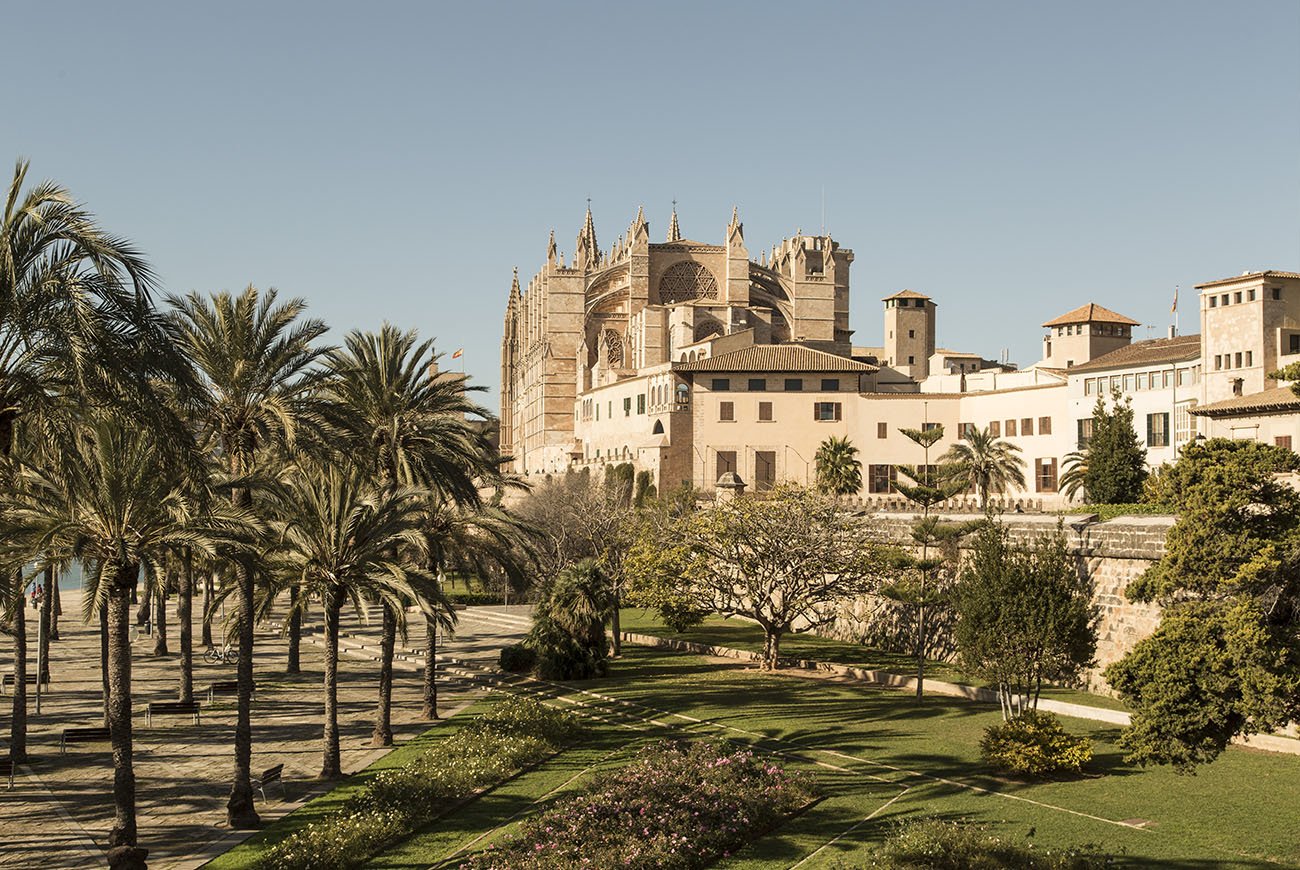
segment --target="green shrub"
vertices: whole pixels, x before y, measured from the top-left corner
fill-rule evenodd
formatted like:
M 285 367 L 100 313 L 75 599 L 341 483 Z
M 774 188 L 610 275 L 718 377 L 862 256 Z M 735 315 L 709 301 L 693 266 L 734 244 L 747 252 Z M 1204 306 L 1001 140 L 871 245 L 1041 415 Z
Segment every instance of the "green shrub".
M 535 668 L 537 660 L 536 652 L 530 647 L 519 643 L 502 648 L 499 658 L 499 667 L 503 670 L 515 673 L 525 673 L 530 672 Z
M 1018 775 L 1041 777 L 1061 773 L 1079 773 L 1092 757 L 1092 741 L 1086 737 L 1077 737 L 1069 734 L 1056 716 L 1047 712 L 1028 711 L 1018 717 L 986 729 L 980 745 L 984 760 L 999 770 Z
M 854 867 L 881 868 L 885 870 L 1089 870 L 1111 866 L 1111 860 L 1088 847 L 1066 849 L 1036 846 L 1030 843 L 1002 838 L 977 825 L 936 819 L 924 819 L 902 825 L 865 864 L 840 863 L 832 866 L 843 868 Z

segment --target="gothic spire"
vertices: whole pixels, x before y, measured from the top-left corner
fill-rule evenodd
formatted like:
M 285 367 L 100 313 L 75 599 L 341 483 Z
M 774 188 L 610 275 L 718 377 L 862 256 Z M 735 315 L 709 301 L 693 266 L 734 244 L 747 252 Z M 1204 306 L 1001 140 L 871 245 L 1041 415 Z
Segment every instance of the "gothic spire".
M 673 199 L 673 207 L 667 237 L 667 242 L 673 242 L 680 241 L 682 237 L 680 231 L 676 209 L 676 201 Z
M 583 228 L 579 236 L 579 244 L 585 244 L 589 252 L 594 253 L 600 251 L 597 244 L 593 217 L 590 206 L 590 198 L 588 198 L 588 203 Z
M 549 241 L 547 251 L 547 262 L 554 262 L 557 257 L 557 249 L 554 228 L 550 232 Z

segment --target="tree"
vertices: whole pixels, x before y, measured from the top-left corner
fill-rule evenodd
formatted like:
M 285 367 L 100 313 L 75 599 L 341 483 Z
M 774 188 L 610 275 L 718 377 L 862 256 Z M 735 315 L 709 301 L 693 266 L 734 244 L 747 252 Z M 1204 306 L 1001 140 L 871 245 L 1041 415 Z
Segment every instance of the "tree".
M 1004 719 L 1013 719 L 1036 709 L 1043 683 L 1074 681 L 1094 659 L 1098 610 L 1091 602 L 1091 590 L 1075 564 L 1060 527 L 1052 534 L 1039 534 L 1028 544 L 1013 543 L 1005 526 L 989 521 L 979 530 L 969 561 L 954 592 L 958 618 L 954 637 L 963 667 L 997 685 Z
M 1082 481 L 1089 502 L 1097 504 L 1117 504 L 1134 503 L 1141 500 L 1144 481 L 1147 475 L 1145 449 L 1139 441 L 1134 425 L 1134 417 L 1130 400 L 1114 390 L 1109 408 L 1104 396 L 1099 395 L 1092 415 L 1092 433 L 1084 449 Z
M 1026 484 L 1024 474 L 1025 462 L 1021 456 L 1019 447 L 992 434 L 991 429 L 971 429 L 964 439 L 952 445 L 940 460 L 946 465 L 945 472 L 958 491 L 974 490 L 978 494 L 981 511 L 987 512 L 990 494 L 1002 494 L 1014 487 L 1024 488 Z
M 576 680 L 602 676 L 606 673 L 609 650 L 605 633 L 605 624 L 614 605 L 612 586 L 595 559 L 586 559 L 564 569 L 554 579 L 534 618 L 534 625 L 523 644 L 536 652 L 538 675 L 544 679 Z
M 264 598 L 264 606 L 289 584 L 320 596 L 325 622 L 324 706 L 322 780 L 341 775 L 337 705 L 339 619 L 345 604 L 360 610 L 364 599 L 376 598 L 387 607 L 403 614 L 407 603 L 417 603 L 428 617 L 436 616 L 429 602 L 439 599 L 435 575 L 409 560 L 395 555 L 424 548 L 425 509 L 427 493 L 409 487 L 376 485 L 368 471 L 335 463 L 324 469 L 310 462 L 297 467 L 275 503 L 276 518 L 272 524 L 279 542 L 267 559 L 273 581 Z
M 381 486 L 416 486 L 433 490 L 444 500 L 471 506 L 480 504 L 478 480 L 499 473 L 499 460 L 480 428 L 471 423 L 469 415 L 486 418 L 489 414 L 470 400 L 470 394 L 481 388 L 466 387 L 464 375 L 437 372 L 432 341 L 418 343 L 417 334 L 384 324 L 379 332 L 350 331 L 342 347 L 329 353 L 330 374 L 325 395 L 340 407 L 351 454 L 359 458 Z M 385 606 L 381 638 L 379 694 L 372 743 L 379 746 L 392 744 L 391 707 L 394 650 L 400 613 Z M 402 609 L 394 597 L 385 600 Z
M 845 437 L 830 436 L 820 444 L 814 458 L 817 485 L 820 490 L 831 495 L 840 496 L 854 495 L 862 489 L 861 461 L 857 459 L 858 449 Z
M 146 850 L 137 848 L 131 714 L 131 656 L 129 630 L 130 595 L 142 568 L 154 569 L 169 547 L 185 546 L 211 552 L 218 541 L 239 541 L 252 527 L 248 519 L 229 510 L 223 515 L 195 515 L 178 482 L 182 472 L 172 452 L 133 420 L 127 421 L 113 414 L 96 414 L 63 440 L 56 460 L 42 466 L 19 465 L 11 472 L 14 485 L 0 500 L 6 535 L 3 561 L 10 566 L 41 560 L 46 552 L 68 552 L 93 568 L 84 605 L 86 619 L 106 609 L 108 628 L 108 723 L 113 747 L 115 822 L 109 837 L 111 867 L 143 867 Z
M 1159 628 L 1106 671 L 1107 681 L 1133 706 L 1132 723 L 1120 739 L 1130 761 L 1171 765 L 1184 772 L 1215 759 L 1235 736 L 1268 731 L 1300 717 L 1300 535 L 1300 494 L 1277 479 L 1277 475 L 1300 469 L 1300 457 L 1288 449 L 1247 441 L 1215 439 L 1185 445 L 1177 462 L 1166 468 L 1153 485 L 1152 498 L 1175 508 L 1179 517 L 1167 536 L 1164 556 L 1125 590 L 1131 600 L 1159 602 L 1163 609 Z
M 301 428 L 320 429 L 324 422 L 315 390 L 320 376 L 312 367 L 327 349 L 312 344 L 328 329 L 322 321 L 302 318 L 306 305 L 297 298 L 278 305 L 274 289 L 262 294 L 251 285 L 237 297 L 225 292 L 206 298 L 194 292 L 184 297 L 170 296 L 172 328 L 183 351 L 199 371 L 203 381 L 193 398 L 193 416 L 207 436 L 207 448 L 224 463 L 232 481 L 231 504 L 248 511 L 254 502 L 251 480 L 263 448 L 273 444 L 294 445 Z M 232 573 L 237 596 L 238 681 L 233 784 L 226 812 L 232 828 L 256 828 L 259 824 L 251 783 L 251 706 L 253 682 L 255 579 L 251 555 L 235 560 Z
M 668 531 L 670 546 L 680 547 L 684 554 L 679 593 L 681 600 L 696 610 L 752 619 L 765 631 L 761 666 L 767 670 L 778 668 L 780 643 L 785 634 L 809 631 L 833 621 L 843 603 L 876 589 L 886 555 L 879 546 L 867 541 L 857 518 L 822 493 L 791 485 L 780 485 L 762 499 L 742 496 L 681 517 Z

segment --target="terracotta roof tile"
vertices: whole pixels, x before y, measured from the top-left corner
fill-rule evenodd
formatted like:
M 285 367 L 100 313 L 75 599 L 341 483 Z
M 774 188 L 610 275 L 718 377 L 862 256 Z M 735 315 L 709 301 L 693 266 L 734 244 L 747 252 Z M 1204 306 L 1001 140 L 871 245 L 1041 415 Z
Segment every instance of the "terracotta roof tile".
M 894 299 L 905 298 L 909 298 L 932 299 L 929 296 L 910 289 L 905 289 L 884 298 L 881 301 L 886 301 Z
M 1300 397 L 1295 394 L 1290 387 L 1278 387 L 1248 395 L 1235 397 L 1191 409 L 1192 415 L 1213 417 L 1222 416 L 1244 416 L 1259 413 L 1280 413 L 1300 411 Z
M 1047 327 L 1090 322 L 1116 323 L 1137 326 L 1139 322 L 1097 304 L 1090 302 L 1041 325 Z
M 797 344 L 777 345 L 755 345 L 693 362 L 673 363 L 673 370 L 680 372 L 763 372 L 767 371 L 788 372 L 878 372 L 878 367 Z
M 1232 283 L 1264 277 L 1290 279 L 1300 279 L 1300 273 L 1274 270 L 1264 270 L 1244 273 L 1241 275 L 1218 279 L 1195 285 L 1196 289 L 1224 284 Z
M 1200 334 L 1166 339 L 1157 339 L 1136 342 L 1069 369 L 1070 373 L 1097 371 L 1121 368 L 1182 362 L 1198 358 L 1201 352 Z

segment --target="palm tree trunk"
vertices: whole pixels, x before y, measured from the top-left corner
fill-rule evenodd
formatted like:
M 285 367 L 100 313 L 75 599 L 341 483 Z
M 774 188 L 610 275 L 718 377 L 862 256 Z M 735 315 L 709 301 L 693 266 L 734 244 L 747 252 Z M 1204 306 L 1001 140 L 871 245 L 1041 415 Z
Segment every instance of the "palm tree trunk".
M 288 674 L 300 674 L 300 655 L 302 615 L 298 606 L 300 595 L 299 587 L 295 585 L 290 587 L 290 608 L 288 628 L 288 648 L 286 670 Z
M 260 826 L 260 819 L 255 809 L 251 781 L 251 706 L 253 686 L 254 614 L 254 583 L 252 565 L 242 560 L 236 563 L 236 576 L 238 597 L 238 618 L 237 713 L 235 740 L 234 780 L 227 808 L 228 824 L 234 829 L 252 829 Z
M 327 593 L 325 607 L 326 635 L 326 648 L 324 668 L 324 691 L 325 695 L 322 768 L 319 779 L 331 779 L 341 775 L 339 732 L 337 717 L 337 680 L 339 637 L 339 616 L 341 611 L 342 595 L 338 592 Z
M 60 580 L 61 578 L 56 574 L 55 581 L 52 592 L 53 596 L 53 600 L 50 621 L 50 640 L 59 640 L 58 617 L 62 615 Z
M 202 605 L 201 642 L 205 649 L 214 646 L 211 623 L 212 611 L 212 600 L 214 593 L 214 581 L 212 573 L 208 573 L 204 579 Z
M 43 685 L 47 685 L 50 681 L 49 650 L 49 642 L 52 636 L 53 612 L 53 600 L 55 584 L 55 571 L 52 565 L 46 567 L 44 572 L 41 605 L 40 610 L 40 625 L 38 633 L 38 655 L 40 675 L 37 680 Z
M 27 727 L 27 687 L 26 682 L 27 664 L 26 613 L 27 602 L 25 593 L 26 587 L 22 583 L 20 568 L 18 574 L 19 598 L 12 617 L 12 628 L 14 641 L 13 686 L 12 709 L 10 735 L 10 758 L 16 763 L 25 763 L 27 759 L 26 745 Z
M 154 643 L 153 656 L 162 657 L 169 655 L 167 632 L 167 620 L 166 616 L 167 594 L 170 583 L 170 571 L 158 577 L 158 586 L 154 593 Z
M 103 719 L 103 727 L 109 727 L 110 709 L 109 704 L 111 692 L 109 676 L 109 625 L 107 604 L 101 604 L 99 609 L 101 668 Z
M 396 616 L 389 606 L 384 606 L 381 645 L 381 658 L 379 688 L 379 698 L 374 729 L 372 735 L 372 746 L 387 746 L 393 743 L 391 725 L 391 706 L 393 671 L 393 657 L 395 645 L 397 624 Z
M 193 564 L 192 553 L 188 547 L 183 551 L 179 577 L 177 611 L 180 652 L 180 680 L 178 701 L 188 703 L 193 701 L 193 654 L 192 631 L 193 575 Z
M 424 700 L 422 714 L 424 719 L 439 719 L 436 673 L 437 622 L 433 619 L 426 616 L 426 644 L 424 679 Z
M 133 768 L 131 675 L 130 610 L 128 577 L 139 570 L 137 566 L 122 566 L 117 569 L 109 595 L 108 607 L 109 637 L 109 724 L 114 770 L 113 796 L 115 808 L 114 824 L 109 836 L 109 865 L 113 868 L 143 868 L 147 850 L 136 848 L 137 832 L 135 798 L 136 786 Z

